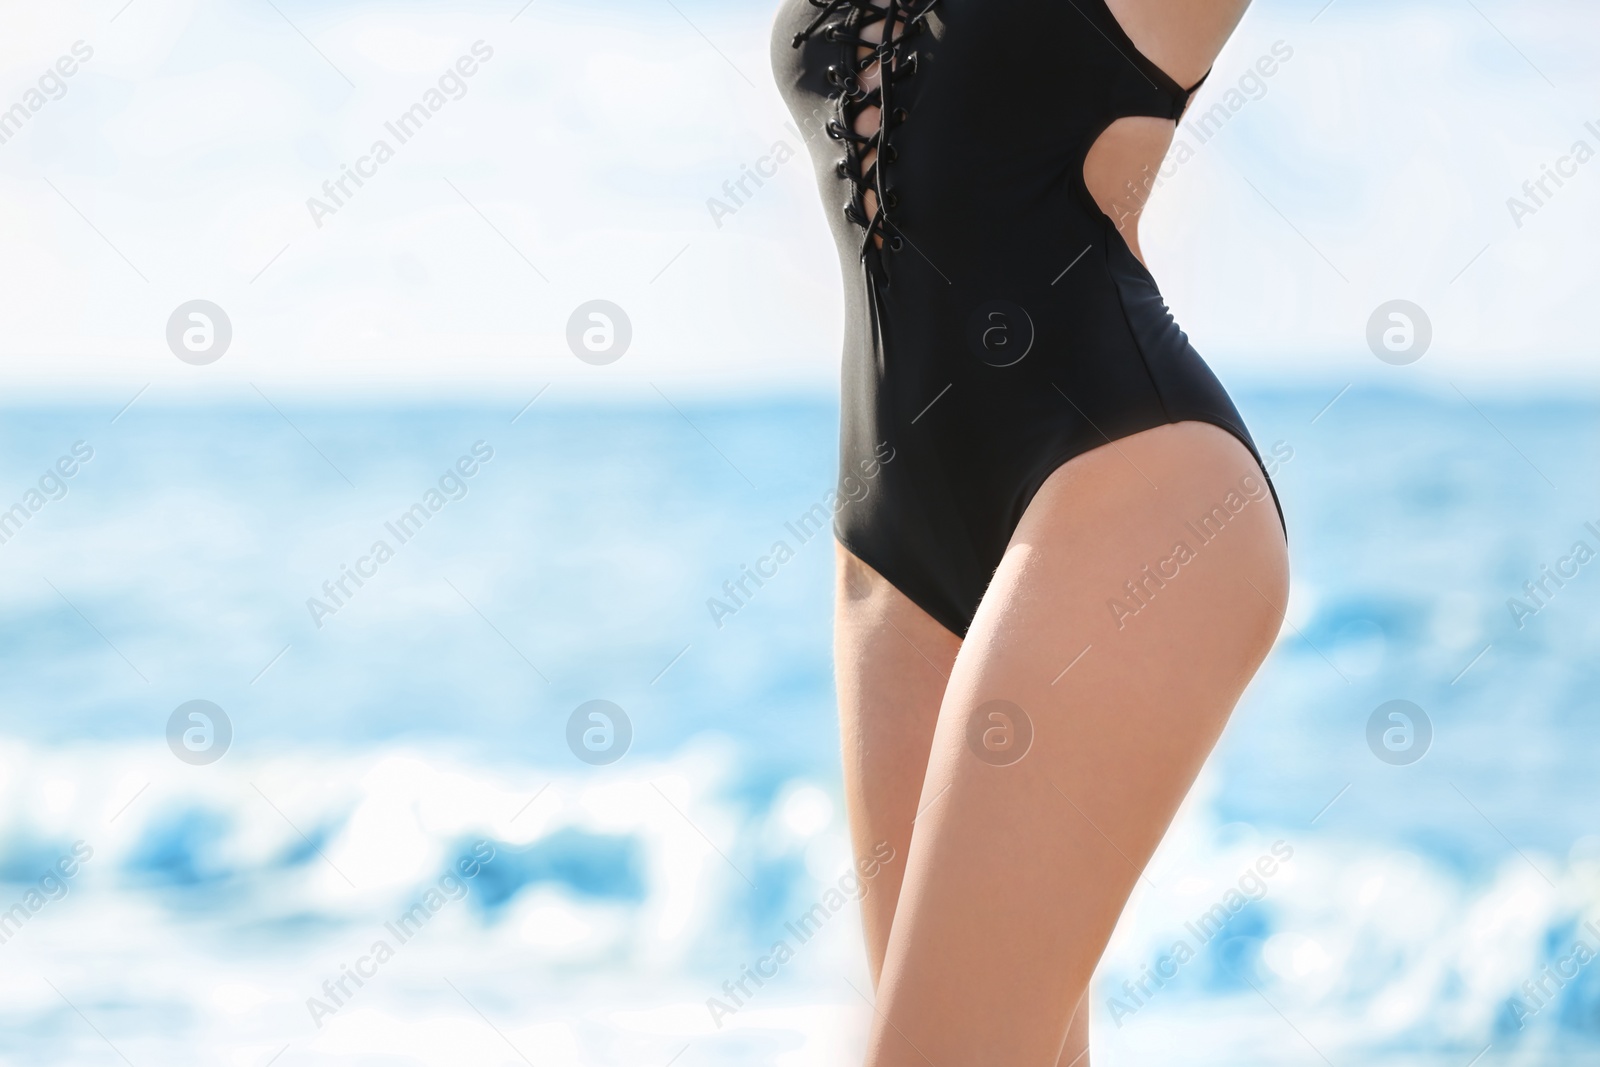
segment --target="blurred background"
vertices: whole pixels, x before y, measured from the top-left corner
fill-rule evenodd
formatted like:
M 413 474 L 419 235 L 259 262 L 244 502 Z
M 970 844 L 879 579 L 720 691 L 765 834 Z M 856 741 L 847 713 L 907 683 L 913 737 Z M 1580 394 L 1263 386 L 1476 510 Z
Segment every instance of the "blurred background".
M 854 904 L 835 905 L 848 859 L 829 658 L 832 548 L 786 527 L 833 488 L 841 279 L 808 163 L 774 89 L 767 57 L 772 4 L 707 0 L 514 0 L 449 4 L 288 0 L 70 0 L 3 6 L 0 103 L 0 1063 L 835 1065 L 858 1057 L 872 1011 Z M 1591 1062 L 1600 1045 L 1600 857 L 1595 661 L 1600 573 L 1594 235 L 1600 216 L 1600 11 L 1560 0 L 1257 0 L 1194 104 L 1140 232 L 1175 315 L 1227 384 L 1275 469 L 1294 554 L 1294 596 L 1282 636 L 1119 926 L 1093 996 L 1096 1064 L 1540 1065 Z M 780 539 L 794 557 L 729 614 L 710 605 Z M 743 976 L 781 940 L 794 956 L 758 988 Z M 828 919 L 802 940 L 790 927 L 820 903 Z

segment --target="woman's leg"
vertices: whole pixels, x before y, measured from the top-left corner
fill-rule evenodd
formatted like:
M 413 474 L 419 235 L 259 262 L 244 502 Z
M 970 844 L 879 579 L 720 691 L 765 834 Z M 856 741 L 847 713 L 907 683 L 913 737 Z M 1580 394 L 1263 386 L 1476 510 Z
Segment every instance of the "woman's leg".
M 934 732 L 947 680 L 962 642 L 841 545 L 837 553 L 835 645 L 836 682 L 840 707 L 845 792 L 854 852 L 858 861 L 870 861 L 886 845 L 893 855 L 866 884 L 861 906 L 871 977 L 878 982 L 905 867 Z
M 1075 458 L 1050 477 L 1027 511 L 991 583 L 946 687 L 881 978 L 868 1065 L 1051 1067 L 1059 1062 L 1094 969 L 1132 889 L 1251 677 L 1274 642 L 1287 593 L 1287 560 L 1279 519 L 1258 467 L 1237 440 L 1209 424 L 1184 423 L 1156 428 Z M 1016 763 L 984 747 L 982 731 L 969 728 L 981 704 L 1011 701 L 1033 725 L 1032 747 Z
M 960 641 L 841 546 L 838 551 L 836 647 L 846 783 L 853 840 L 857 856 L 866 860 L 880 842 L 888 842 L 896 857 L 871 883 L 862 907 L 870 970 L 874 983 L 879 979 L 904 871 L 912 823 L 921 791 L 938 710 Z M 1059 1057 L 1058 1067 L 1088 1067 L 1089 1005 L 1086 991 L 1072 1013 L 1068 1035 Z
M 1090 1033 L 1090 993 L 1086 988 L 1074 1011 L 1068 1027 L 1066 1038 L 1056 1062 L 1056 1067 L 1089 1067 Z
M 880 842 L 887 842 L 895 858 L 872 879 L 860 904 L 872 983 L 878 983 L 905 868 L 912 828 L 945 687 L 961 641 L 841 545 L 837 549 L 835 656 L 841 718 L 846 790 L 854 853 L 858 861 L 869 862 Z M 1088 1067 L 1089 1009 L 1086 995 L 1075 1010 L 1058 1067 Z

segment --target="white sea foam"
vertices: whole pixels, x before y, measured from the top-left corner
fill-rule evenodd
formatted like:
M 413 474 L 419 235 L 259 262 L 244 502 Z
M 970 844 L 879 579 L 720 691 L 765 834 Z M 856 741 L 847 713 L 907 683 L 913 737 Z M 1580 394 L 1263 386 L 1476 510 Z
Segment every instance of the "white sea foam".
M 13 742 L 0 749 L 13 883 L 31 870 L 14 858 L 25 841 L 41 867 L 74 838 L 92 842 L 93 853 L 63 898 L 37 911 L 5 945 L 11 1010 L 31 1015 L 51 1011 L 50 981 L 132 1048 L 153 1048 L 174 1037 L 161 1020 L 180 1010 L 185 1044 L 195 1056 L 249 1056 L 287 1043 L 302 1055 L 404 1052 L 419 1063 L 502 1056 L 504 1039 L 559 1063 L 603 1062 L 626 1042 L 696 1042 L 714 1062 L 736 1062 L 741 1033 L 793 1045 L 782 1063 L 820 1064 L 862 1033 L 868 1018 L 848 983 L 865 989 L 855 914 L 823 929 L 749 1006 L 714 1027 L 703 1008 L 724 974 L 779 935 L 788 903 L 820 892 L 825 879 L 804 870 L 807 845 L 844 829 L 827 793 L 798 782 L 755 808 L 728 795 L 739 773 L 715 747 L 690 746 L 672 758 L 636 762 L 598 782 L 567 767 L 474 763 L 419 749 L 297 755 L 294 759 L 229 758 L 208 769 L 189 768 L 149 745 L 41 747 Z M 1171 1029 L 1194 1027 L 1218 1064 L 1253 1040 L 1293 1043 L 1263 998 L 1326 1054 L 1374 1061 L 1409 1042 L 1450 1046 L 1577 1037 L 1550 1018 L 1535 1020 L 1524 1037 L 1507 1025 L 1507 1004 L 1581 918 L 1600 919 L 1593 846 L 1571 856 L 1513 856 L 1484 874 L 1464 874 L 1435 859 L 1342 836 L 1219 821 L 1204 787 L 1183 815 L 1130 905 L 1100 973 L 1094 1020 L 1112 1062 L 1162 1047 Z M 316 1026 L 305 1004 L 376 938 L 394 939 L 385 927 L 475 840 L 493 841 L 494 860 L 358 990 L 345 986 L 350 1003 Z M 1208 944 L 1196 939 L 1192 924 L 1276 843 L 1291 842 L 1292 854 Z M 1119 1021 L 1105 1006 L 1178 938 L 1197 943 L 1198 956 Z M 638 852 L 636 892 L 612 847 L 619 839 Z

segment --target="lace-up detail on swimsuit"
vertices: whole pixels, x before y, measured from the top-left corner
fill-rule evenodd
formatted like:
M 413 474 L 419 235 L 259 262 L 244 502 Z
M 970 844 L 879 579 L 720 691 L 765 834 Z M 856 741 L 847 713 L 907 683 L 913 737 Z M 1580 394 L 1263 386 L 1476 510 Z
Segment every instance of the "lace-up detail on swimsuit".
M 865 229 L 860 252 L 863 259 L 875 240 L 893 251 L 900 251 L 905 241 L 894 225 L 892 214 L 899 205 L 897 192 L 887 181 L 887 168 L 895 162 L 897 152 L 889 136 L 910 117 L 908 108 L 894 104 L 895 84 L 916 75 L 918 53 L 902 51 L 906 42 L 923 31 L 927 17 L 939 0 L 888 0 L 881 6 L 873 0 L 807 0 L 820 13 L 790 41 L 796 49 L 820 31 L 825 40 L 842 44 L 844 55 L 827 69 L 829 83 L 838 91 L 829 95 L 838 112 L 825 128 L 829 137 L 844 144 L 845 156 L 836 166 L 836 174 L 851 185 L 851 193 L 843 208 L 846 218 Z M 878 109 L 877 129 L 868 135 L 857 131 L 857 120 L 870 108 Z M 882 23 L 881 40 L 868 39 L 867 30 Z M 869 189 L 873 193 L 870 212 L 866 195 Z M 862 83 L 876 80 L 870 90 Z

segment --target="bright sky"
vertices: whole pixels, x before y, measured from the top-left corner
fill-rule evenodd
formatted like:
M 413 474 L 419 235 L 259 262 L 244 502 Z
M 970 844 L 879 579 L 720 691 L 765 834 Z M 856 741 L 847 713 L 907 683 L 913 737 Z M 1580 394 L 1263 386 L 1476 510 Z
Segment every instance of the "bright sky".
M 715 219 L 706 202 L 789 134 L 767 62 L 770 4 L 702 0 L 550 0 L 417 4 L 273 0 L 68 0 L 11 7 L 0 46 L 0 109 L 23 105 L 0 131 L 0 285 L 5 293 L 0 381 L 73 387 L 205 383 L 515 388 L 552 380 L 599 385 L 667 379 L 708 389 L 833 384 L 841 330 L 837 264 L 808 166 L 792 160 L 731 215 Z M 1144 223 L 1147 255 L 1182 325 L 1227 380 L 1415 375 L 1562 386 L 1595 376 L 1593 315 L 1600 169 L 1574 142 L 1600 152 L 1600 95 L 1592 53 L 1600 10 L 1573 2 L 1262 0 L 1221 58 L 1195 109 L 1236 106 L 1207 140 L 1179 131 L 1192 152 L 1164 183 Z M 1432 321 L 1433 345 L 1421 362 L 1398 369 L 1375 360 L 1364 339 L 1373 310 L 1395 298 L 1416 302 Z M 579 305 L 601 298 L 623 308 L 632 327 L 628 352 L 606 367 L 581 363 L 567 346 L 568 322 Z M 221 306 L 232 324 L 229 350 L 203 368 L 175 359 L 165 337 L 172 312 L 196 298 Z M 385 129 L 445 77 L 443 105 L 404 143 Z M 368 175 L 320 219 L 306 205 L 349 166 Z M 1239 83 L 1276 44 L 1281 60 L 1271 78 Z M 1533 200 L 1523 187 L 1548 167 L 1568 173 Z M 378 138 L 394 148 L 392 159 L 365 159 Z M 1536 209 L 1513 218 L 1509 197 Z

